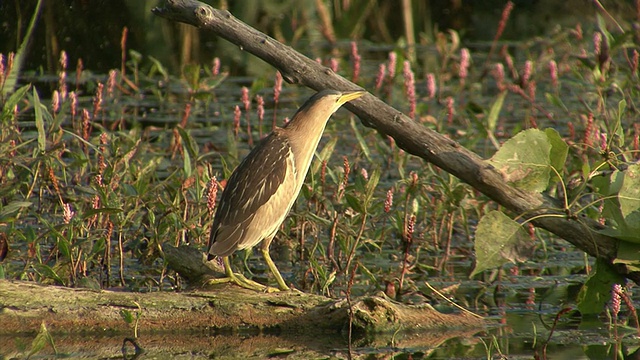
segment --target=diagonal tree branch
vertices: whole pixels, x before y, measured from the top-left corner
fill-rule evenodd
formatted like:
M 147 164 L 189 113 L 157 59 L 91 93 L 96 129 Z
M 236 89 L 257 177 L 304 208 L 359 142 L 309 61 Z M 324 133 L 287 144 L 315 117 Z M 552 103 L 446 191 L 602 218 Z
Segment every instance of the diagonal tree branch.
M 500 172 L 474 153 L 452 140 L 427 128 L 370 94 L 344 105 L 347 109 L 357 115 L 365 126 L 374 128 L 382 134 L 391 136 L 402 149 L 411 154 L 421 157 L 457 177 L 516 214 L 525 214 L 524 218 L 538 217 L 532 223 L 561 237 L 592 256 L 604 260 L 615 267 L 617 271 L 640 284 L 640 273 L 631 271 L 621 264 L 613 264 L 618 249 L 618 240 L 596 232 L 603 227 L 594 220 L 587 218 L 573 219 L 565 216 L 559 201 L 540 194 L 526 192 L 513 187 L 505 182 Z M 331 88 L 342 90 L 356 90 L 358 86 L 298 52 L 240 21 L 227 11 L 219 10 L 194 0 L 167 0 L 164 6 L 152 9 L 155 14 L 173 21 L 183 22 L 214 33 L 267 62 L 279 70 L 287 82 L 306 86 L 316 90 Z M 545 217 L 539 215 L 556 215 Z

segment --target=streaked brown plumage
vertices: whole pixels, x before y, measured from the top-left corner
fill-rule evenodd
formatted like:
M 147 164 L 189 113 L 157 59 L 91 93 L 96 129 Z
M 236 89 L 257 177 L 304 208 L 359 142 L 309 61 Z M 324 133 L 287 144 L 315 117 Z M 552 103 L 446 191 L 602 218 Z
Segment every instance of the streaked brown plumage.
M 364 95 L 363 91 L 349 92 L 340 92 L 333 90 L 324 90 L 314 95 L 298 110 L 289 123 L 282 128 L 277 128 L 260 142 L 238 166 L 229 179 L 220 199 L 211 230 L 208 255 L 210 259 L 216 256 L 223 257 L 227 274 L 231 280 L 245 287 L 257 289 L 264 286 L 248 280 L 232 272 L 227 257 L 237 250 L 250 248 L 263 241 L 261 248 L 262 253 L 281 290 L 288 290 L 287 286 L 269 255 L 269 245 L 296 200 L 327 122 L 331 115 L 345 103 Z

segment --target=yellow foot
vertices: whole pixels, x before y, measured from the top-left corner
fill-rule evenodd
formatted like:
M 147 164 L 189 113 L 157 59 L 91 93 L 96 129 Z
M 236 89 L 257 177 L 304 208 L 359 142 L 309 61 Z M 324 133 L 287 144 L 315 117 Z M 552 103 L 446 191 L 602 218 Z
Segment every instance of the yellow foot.
M 210 279 L 207 283 L 212 285 L 228 283 L 232 283 L 244 288 L 255 291 L 262 292 L 271 293 L 281 291 L 277 288 L 263 285 L 252 280 L 248 279 L 243 275 L 238 273 L 231 273 L 234 275 L 222 278 Z
M 217 278 L 208 281 L 208 284 L 214 284 L 233 283 L 241 287 L 252 290 L 257 291 L 271 293 L 280 291 L 289 290 L 284 281 L 277 270 L 274 274 L 279 285 L 279 289 L 263 285 L 246 278 L 243 274 L 235 273 L 231 270 L 230 262 L 228 257 L 223 257 L 224 266 L 227 277 L 225 278 Z

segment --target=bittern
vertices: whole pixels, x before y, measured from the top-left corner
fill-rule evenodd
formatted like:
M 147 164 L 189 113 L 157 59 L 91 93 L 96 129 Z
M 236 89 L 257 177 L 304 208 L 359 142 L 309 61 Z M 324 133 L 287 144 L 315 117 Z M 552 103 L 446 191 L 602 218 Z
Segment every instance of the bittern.
M 329 118 L 344 104 L 363 95 L 363 91 L 340 92 L 333 90 L 324 90 L 316 94 L 306 101 L 284 127 L 276 129 L 258 143 L 234 171 L 229 179 L 220 199 L 211 230 L 209 243 L 208 258 L 223 257 L 227 280 L 247 288 L 259 290 L 273 289 L 247 279 L 240 274 L 233 273 L 228 257 L 237 250 L 252 248 L 262 241 L 261 252 L 267 265 L 277 282 L 280 290 L 289 289 L 269 254 L 269 246 L 293 205 L 300 191 L 309 168 L 314 154 Z

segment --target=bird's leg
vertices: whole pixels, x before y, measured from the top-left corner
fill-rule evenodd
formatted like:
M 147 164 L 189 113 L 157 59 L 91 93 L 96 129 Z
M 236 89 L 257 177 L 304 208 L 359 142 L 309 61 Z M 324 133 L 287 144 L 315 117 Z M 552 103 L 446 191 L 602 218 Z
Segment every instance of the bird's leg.
M 258 283 L 247 278 L 243 275 L 238 273 L 234 273 L 231 268 L 230 262 L 228 257 L 223 257 L 223 261 L 227 278 L 222 278 L 209 280 L 209 284 L 217 284 L 230 282 L 244 288 L 256 291 L 273 292 L 278 291 L 277 289 L 267 286 Z
M 271 258 L 269 251 L 269 247 L 273 237 L 268 238 L 264 239 L 261 245 L 261 251 L 267 265 L 274 276 L 278 284 L 279 289 L 283 291 L 287 291 L 291 289 L 286 285 L 286 284 L 275 264 Z

